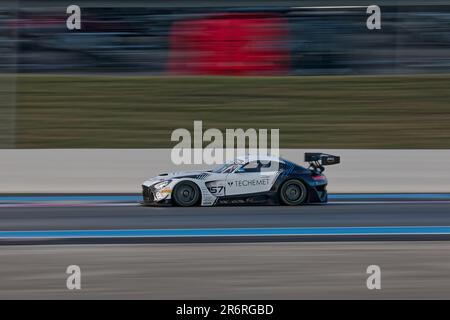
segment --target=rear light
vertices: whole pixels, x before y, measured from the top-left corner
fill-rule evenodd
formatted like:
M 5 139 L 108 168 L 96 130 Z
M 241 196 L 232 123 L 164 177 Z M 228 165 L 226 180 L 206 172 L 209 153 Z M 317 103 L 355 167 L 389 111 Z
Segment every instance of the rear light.
M 316 181 L 322 181 L 326 180 L 326 177 L 323 175 L 312 175 L 312 179 Z

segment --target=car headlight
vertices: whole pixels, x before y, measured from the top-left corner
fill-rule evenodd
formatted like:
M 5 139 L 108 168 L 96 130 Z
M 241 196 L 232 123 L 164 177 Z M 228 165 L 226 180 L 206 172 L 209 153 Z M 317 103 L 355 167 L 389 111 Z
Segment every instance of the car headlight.
M 167 181 L 163 181 L 156 184 L 154 186 L 155 189 L 161 189 L 167 186 L 171 181 L 169 180 Z

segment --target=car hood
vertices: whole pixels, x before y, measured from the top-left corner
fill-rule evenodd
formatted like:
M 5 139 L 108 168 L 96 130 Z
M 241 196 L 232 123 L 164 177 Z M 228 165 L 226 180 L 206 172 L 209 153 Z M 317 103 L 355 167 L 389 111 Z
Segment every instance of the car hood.
M 205 177 L 212 173 L 209 171 L 199 170 L 201 171 L 183 171 L 175 172 L 163 173 L 149 179 L 145 182 L 146 185 L 150 185 L 154 184 L 158 182 L 164 181 L 181 178 L 192 178 L 197 179 L 201 177 Z

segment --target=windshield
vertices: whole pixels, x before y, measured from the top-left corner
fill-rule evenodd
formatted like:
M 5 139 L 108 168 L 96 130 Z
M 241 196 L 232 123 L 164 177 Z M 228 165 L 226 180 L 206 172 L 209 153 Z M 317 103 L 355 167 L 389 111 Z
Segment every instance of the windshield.
M 211 171 L 214 173 L 229 173 L 233 172 L 236 168 L 240 166 L 239 164 L 231 163 L 226 163 L 228 164 L 223 164 L 218 166 Z

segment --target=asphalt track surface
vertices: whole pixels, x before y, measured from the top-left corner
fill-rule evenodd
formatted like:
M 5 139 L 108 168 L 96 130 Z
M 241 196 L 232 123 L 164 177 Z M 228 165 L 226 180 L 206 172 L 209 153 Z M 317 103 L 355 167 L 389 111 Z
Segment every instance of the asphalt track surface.
M 237 228 L 252 227 L 256 228 L 273 227 L 351 227 L 374 226 L 450 226 L 450 203 L 444 203 L 416 204 L 409 203 L 405 204 L 341 204 L 315 205 L 299 207 L 248 207 L 184 208 L 168 207 L 160 208 L 133 206 L 115 207 L 72 207 L 0 208 L 1 231 L 30 230 L 117 229 L 164 229 L 187 228 Z
M 79 198 L 61 201 L 58 197 L 38 202 L 34 199 L 0 199 L 0 299 L 271 299 L 383 299 L 450 298 L 450 203 L 448 195 L 398 195 L 372 196 L 354 195 L 350 197 L 335 197 L 329 204 L 294 207 L 263 206 L 202 208 L 142 207 L 135 202 L 106 202 L 98 197 L 94 202 Z M 82 291 L 69 291 L 66 287 L 66 268 L 74 263 L 82 269 Z M 382 290 L 368 290 L 366 283 L 368 275 L 366 270 L 369 265 L 379 265 L 382 273 Z M 173 236 L 140 237 L 136 235 L 142 232 L 176 232 Z M 258 235 L 220 234 L 224 231 L 265 230 Z M 132 232 L 126 237 L 90 237 L 99 233 L 124 232 Z M 198 235 L 199 231 L 207 232 L 206 236 L 179 235 L 187 230 Z M 283 232 L 294 229 L 304 235 L 289 235 Z M 74 231 L 89 233 L 84 237 L 73 236 Z M 42 232 L 36 239 L 28 233 Z M 52 238 L 52 232 L 62 232 Z
M 434 195 L 412 197 L 408 196 L 373 196 L 364 198 L 354 195 L 346 198 L 337 198 L 324 205 L 308 205 L 297 207 L 275 206 L 200 207 L 190 208 L 162 207 L 143 207 L 134 202 L 82 202 L 59 202 L 54 199 L 43 203 L 4 203 L 0 204 L 0 244 L 19 244 L 35 242 L 39 244 L 88 243 L 210 242 L 296 241 L 365 240 L 450 240 L 450 202 L 447 195 Z
M 419 298 L 450 299 L 450 242 L 429 241 L 423 242 L 395 242 L 296 242 L 274 243 L 225 243 L 114 245 L 11 246 L 0 246 L 0 299 L 233 299 L 415 299 Z M 74 263 L 81 268 L 81 290 L 66 290 L 66 268 Z M 368 275 L 366 271 L 369 265 L 378 265 L 381 269 L 381 290 L 369 290 L 366 285 Z

